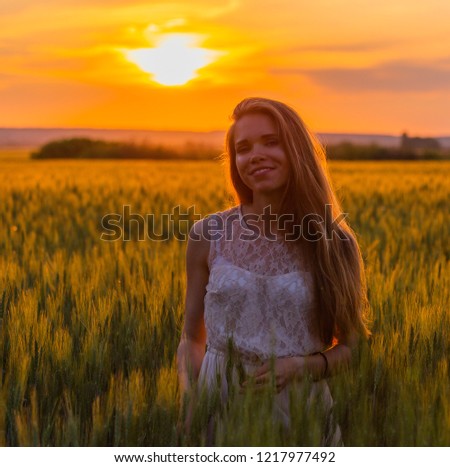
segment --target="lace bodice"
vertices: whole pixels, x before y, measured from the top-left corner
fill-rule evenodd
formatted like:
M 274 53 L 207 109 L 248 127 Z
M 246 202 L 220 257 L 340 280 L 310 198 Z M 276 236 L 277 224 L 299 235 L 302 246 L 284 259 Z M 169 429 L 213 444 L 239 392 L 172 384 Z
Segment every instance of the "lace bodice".
M 308 271 L 297 244 L 279 239 L 268 239 L 261 235 L 256 238 L 245 222 L 240 205 L 214 215 L 217 227 L 210 243 L 209 262 L 210 274 L 205 297 L 205 323 L 207 331 L 207 348 L 225 352 L 230 336 L 235 347 L 243 357 L 256 358 L 266 360 L 273 355 L 278 357 L 309 354 L 324 348 L 318 334 L 315 318 L 316 298 L 312 274 Z

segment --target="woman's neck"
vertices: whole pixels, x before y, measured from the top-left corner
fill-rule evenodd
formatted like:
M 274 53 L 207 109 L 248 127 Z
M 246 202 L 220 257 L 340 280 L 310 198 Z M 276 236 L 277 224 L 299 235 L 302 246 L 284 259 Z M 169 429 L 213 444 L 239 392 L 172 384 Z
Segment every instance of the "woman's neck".
M 257 225 L 263 234 L 267 236 L 282 236 L 283 229 L 280 228 L 279 217 L 279 211 L 280 203 L 275 203 L 268 201 L 264 201 L 260 200 L 256 203 L 255 200 L 251 204 L 241 205 L 241 211 L 242 215 L 251 217 L 251 221 L 253 225 Z M 255 216 L 259 216 L 256 221 Z
M 246 213 L 253 214 L 262 215 L 268 211 L 273 214 L 279 214 L 279 210 L 281 205 L 281 200 L 267 197 L 255 197 L 252 202 L 246 205 L 244 209 Z

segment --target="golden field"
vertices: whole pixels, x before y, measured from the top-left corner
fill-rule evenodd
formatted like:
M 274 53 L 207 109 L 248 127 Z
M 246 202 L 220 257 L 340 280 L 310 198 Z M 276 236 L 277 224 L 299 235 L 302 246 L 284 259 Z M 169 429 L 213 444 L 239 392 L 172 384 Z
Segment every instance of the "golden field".
M 161 229 L 158 219 L 178 205 L 186 210 L 192 205 L 201 216 L 230 206 L 223 170 L 219 162 L 30 160 L 25 152 L 4 151 L 0 152 L 0 224 L 0 446 L 159 446 L 203 444 L 206 437 L 201 423 L 195 424 L 191 439 L 177 434 L 176 426 L 179 407 L 175 358 L 183 318 L 185 241 L 176 240 L 169 230 L 169 241 L 102 241 L 101 218 L 108 213 L 121 213 L 126 204 L 135 213 L 155 215 L 155 230 Z M 349 371 L 329 380 L 336 406 L 336 413 L 347 446 L 450 446 L 450 329 L 449 296 L 450 260 L 449 237 L 450 162 L 332 162 L 330 170 L 349 222 L 357 233 L 366 265 L 373 335 Z M 300 411 L 292 418 L 310 429 L 282 434 L 269 423 L 255 423 L 255 419 L 268 420 L 264 404 L 255 415 L 250 399 L 245 407 L 231 408 L 217 437 L 219 445 L 314 445 L 319 441 L 313 414 Z

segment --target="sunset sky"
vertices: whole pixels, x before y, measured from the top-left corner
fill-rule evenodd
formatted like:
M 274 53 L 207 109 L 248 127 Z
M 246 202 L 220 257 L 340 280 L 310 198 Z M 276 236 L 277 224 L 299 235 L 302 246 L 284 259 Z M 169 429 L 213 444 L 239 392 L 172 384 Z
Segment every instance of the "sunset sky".
M 176 1 L 123 0 L 0 0 L 0 127 L 73 127 L 208 131 L 227 128 L 233 107 L 246 96 L 262 96 L 282 100 L 294 106 L 312 129 L 321 132 L 411 134 L 437 136 L 450 135 L 450 2 L 446 0 L 237 0 L 182 0 Z

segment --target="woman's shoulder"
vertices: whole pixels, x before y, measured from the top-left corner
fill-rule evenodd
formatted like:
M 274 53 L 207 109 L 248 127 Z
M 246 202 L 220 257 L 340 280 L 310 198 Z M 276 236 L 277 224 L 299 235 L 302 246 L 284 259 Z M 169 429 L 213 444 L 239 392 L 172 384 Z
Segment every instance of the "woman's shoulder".
M 198 238 L 199 236 L 203 237 L 206 241 L 210 241 L 216 239 L 218 233 L 223 233 L 226 227 L 227 223 L 232 222 L 240 218 L 240 206 L 236 205 L 222 211 L 218 211 L 207 215 L 205 217 L 194 223 L 191 229 L 191 234 Z
M 190 230 L 188 240 L 188 248 L 196 254 L 202 256 L 208 256 L 210 248 L 210 244 L 215 242 L 223 238 L 224 234 L 235 219 L 239 219 L 240 207 L 237 205 L 224 210 L 211 213 L 194 223 Z
M 215 238 L 215 233 L 219 231 L 223 231 L 225 221 L 234 218 L 239 219 L 239 206 L 233 206 L 225 210 L 215 212 L 207 215 L 193 224 L 189 233 L 189 240 L 192 240 L 204 242 L 209 242 Z
M 193 224 L 189 232 L 187 248 L 187 259 L 189 264 L 204 265 L 210 266 L 210 251 L 216 249 L 211 247 L 211 244 L 223 237 L 224 231 L 226 230 L 227 220 L 233 217 L 236 213 L 239 219 L 239 206 L 234 206 L 225 210 L 212 213 L 199 220 Z

